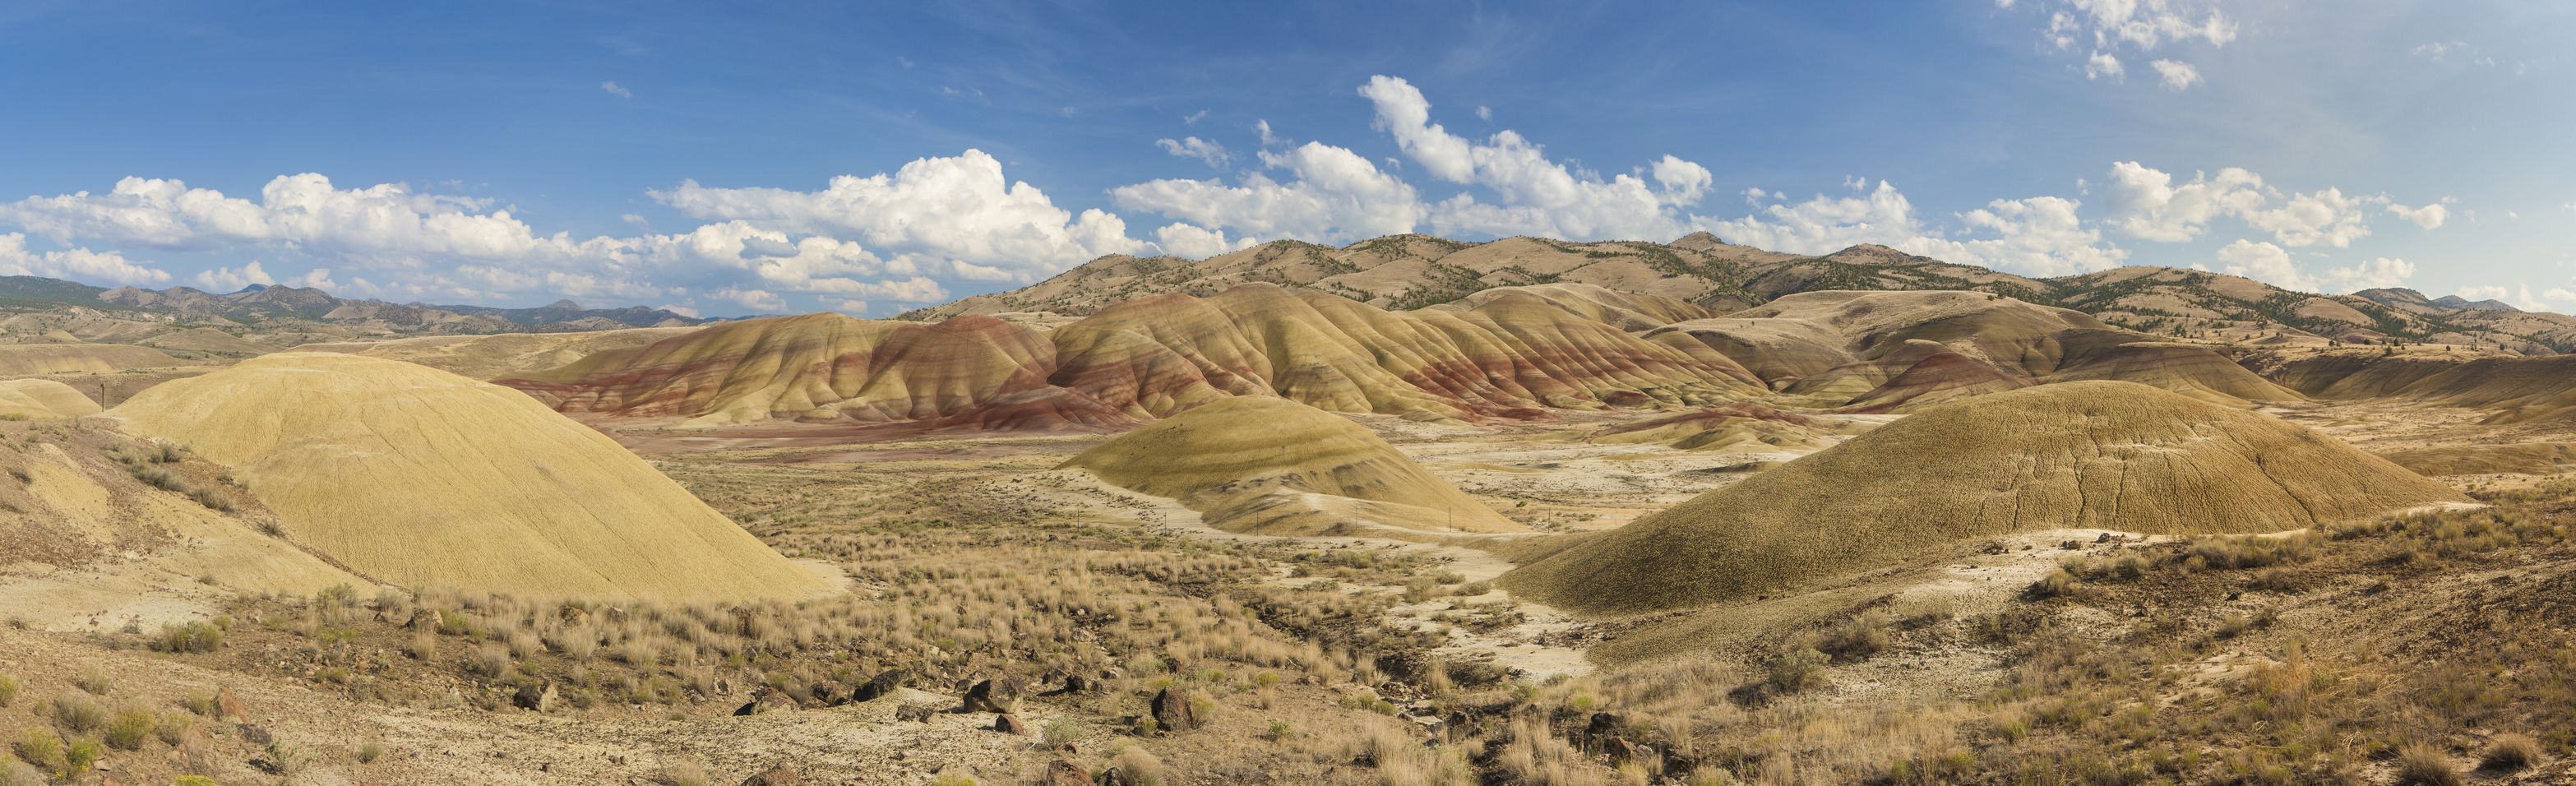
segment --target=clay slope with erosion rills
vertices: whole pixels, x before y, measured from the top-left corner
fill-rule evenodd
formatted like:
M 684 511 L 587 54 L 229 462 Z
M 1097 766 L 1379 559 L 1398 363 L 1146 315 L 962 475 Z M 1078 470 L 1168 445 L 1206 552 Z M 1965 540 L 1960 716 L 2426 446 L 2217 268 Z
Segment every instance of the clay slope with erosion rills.
M 827 581 L 779 555 L 616 443 L 512 390 L 410 363 L 336 353 L 288 352 L 250 359 L 224 370 L 151 388 L 107 413 L 131 430 L 181 444 L 234 469 L 279 517 L 289 537 L 378 580 L 417 589 L 445 587 L 543 597 L 643 598 L 696 601 L 810 597 L 830 591 Z
M 704 422 L 740 422 L 774 418 L 814 421 L 909 422 L 989 428 L 1122 427 L 1235 395 L 1275 395 L 1333 411 L 1459 418 L 1535 417 L 1546 408 L 1715 404 L 1760 391 L 1749 372 L 1696 342 L 1644 340 L 1535 295 L 1505 292 L 1471 308 L 1394 312 L 1314 291 L 1250 284 L 1204 299 L 1175 294 L 1126 303 L 1046 334 L 979 314 L 929 324 L 816 315 L 721 324 L 642 347 L 598 353 L 561 368 L 500 380 L 566 412 L 697 418 Z
M 2503 424 L 2561 420 L 2576 416 L 2576 355 L 2525 357 L 2428 351 L 2414 347 L 2402 352 L 2374 349 L 2317 353 L 2272 364 L 2266 373 L 2288 386 L 2322 399 L 2404 398 L 2431 404 L 2491 410 L 2496 412 L 2485 422 Z
M 52 344 L 0 345 L 0 376 L 37 376 L 58 374 L 112 372 L 140 368 L 186 366 L 186 362 L 155 349 L 137 346 L 112 344 Z
M 1366 428 L 1340 416 L 1280 398 L 1246 394 L 1216 401 L 1130 432 L 1077 455 L 1062 466 L 1084 469 L 1108 482 L 1143 493 L 1172 498 L 1201 513 L 1207 524 L 1227 531 L 1271 535 L 1364 534 L 1379 526 L 1414 531 L 1512 532 L 1525 529 L 1434 476 Z
M 1251 284 L 1206 299 L 1169 295 L 1123 304 L 1055 332 L 1060 364 L 1056 382 L 1140 418 L 1163 417 L 1227 395 L 1276 395 L 1331 411 L 1463 417 L 1510 417 L 1536 414 L 1536 408 L 1714 404 L 1756 392 L 1749 375 L 1717 355 L 1644 340 L 1530 296 L 1502 296 L 1473 309 L 1393 312 L 1310 290 Z
M 540 372 L 570 364 L 595 353 L 641 346 L 690 332 L 694 327 L 653 327 L 587 332 L 519 333 L 391 338 L 379 341 L 338 341 L 299 345 L 295 350 L 350 353 L 416 363 L 477 379 L 489 379 Z
M 1789 412 L 1752 402 L 1739 402 L 1602 429 L 1586 437 L 1585 441 L 1601 444 L 1659 444 L 1692 451 L 1812 451 L 1832 445 L 1835 436 L 1861 433 L 1873 424 L 1850 418 Z
M 57 381 L 45 379 L 16 379 L 0 381 L 0 419 L 54 419 L 86 416 L 102 412 L 102 406 L 74 388 Z
M 2056 381 L 2114 379 L 2144 383 L 2235 407 L 2252 402 L 2298 400 L 2298 394 L 2268 382 L 2207 347 L 2163 341 L 2154 336 L 2113 328 L 2081 312 L 2032 304 L 1988 293 L 1949 291 L 1822 291 L 1788 295 L 1761 307 L 1721 317 L 1677 323 L 1645 334 L 1651 340 L 1686 336 L 1738 361 L 1777 390 L 1860 411 L 1901 411 L 1964 396 Z
M 2277 532 L 2360 518 L 2426 505 L 2467 501 L 2460 493 L 2350 446 L 2270 416 L 2219 406 L 2135 383 L 2092 381 L 2039 386 L 1936 406 L 1587 540 L 1505 574 L 1504 585 L 1550 604 L 1593 613 L 1641 612 L 1744 598 L 1856 572 L 1894 567 L 1954 543 L 2020 531 L 2083 528 L 2157 534 Z

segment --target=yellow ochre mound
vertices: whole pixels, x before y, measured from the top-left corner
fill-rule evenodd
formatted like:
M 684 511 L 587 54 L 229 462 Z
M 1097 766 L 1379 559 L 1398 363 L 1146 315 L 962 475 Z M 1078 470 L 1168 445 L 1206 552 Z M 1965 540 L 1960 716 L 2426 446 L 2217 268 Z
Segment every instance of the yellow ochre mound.
M 55 344 L 0 345 L 0 376 L 29 376 L 87 372 L 111 372 L 137 368 L 178 366 L 186 364 L 182 361 L 153 348 L 119 344 Z
M 1232 531 L 1274 535 L 1343 533 L 1376 525 L 1427 531 L 1504 532 L 1524 529 L 1431 474 L 1363 426 L 1321 410 L 1273 396 L 1245 395 L 1219 399 L 1132 431 L 1072 458 L 1064 466 L 1084 468 L 1106 481 L 1142 493 L 1173 498 L 1204 514 L 1209 525 Z
M 1706 494 L 1507 573 L 1504 585 L 1548 603 L 1588 612 L 1637 612 L 1743 598 L 1852 572 L 1890 567 L 1955 542 L 2029 530 L 2088 528 L 2158 534 L 2275 532 L 2362 518 L 2428 504 L 2465 501 L 2460 494 L 2380 458 L 2276 418 L 2127 382 L 2080 381 L 1996 393 L 1932 407 L 1832 447 Z
M 377 580 L 412 587 L 449 587 L 533 595 L 701 600 L 811 597 L 829 589 L 822 579 L 776 553 L 616 443 L 515 391 L 418 365 L 355 355 L 295 352 L 252 358 L 222 371 L 154 386 L 109 412 L 131 430 L 188 446 L 201 455 L 234 468 L 297 540 Z
M 64 383 L 47 379 L 17 379 L 0 381 L 0 417 L 13 415 L 31 419 L 45 419 L 78 417 L 100 413 L 102 409 L 96 402 Z

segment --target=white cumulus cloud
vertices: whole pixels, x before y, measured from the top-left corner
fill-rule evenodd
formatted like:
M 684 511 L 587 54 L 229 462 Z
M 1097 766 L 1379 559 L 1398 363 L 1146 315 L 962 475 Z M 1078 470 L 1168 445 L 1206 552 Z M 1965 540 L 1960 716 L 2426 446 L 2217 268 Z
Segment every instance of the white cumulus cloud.
M 1121 218 L 1095 208 L 1076 214 L 1056 206 L 1040 188 L 1005 178 L 999 160 L 972 148 L 959 156 L 918 159 L 891 174 L 834 176 L 819 192 L 770 188 L 714 188 L 687 181 L 672 189 L 651 192 L 656 199 L 692 217 L 713 220 L 740 220 L 774 230 L 856 239 L 877 246 L 914 251 L 1010 270 L 1025 277 L 1049 274 L 1098 256 L 1140 250 L 1143 244 L 1128 237 Z
M 1262 150 L 1259 157 L 1266 169 L 1245 174 L 1236 186 L 1213 180 L 1164 179 L 1114 188 L 1110 196 L 1122 208 L 1156 213 L 1187 221 L 1201 230 L 1230 229 L 1242 236 L 1268 239 L 1289 238 L 1335 243 L 1414 231 L 1424 212 L 1413 187 L 1346 148 L 1310 142 L 1285 151 Z M 1197 251 L 1210 249 L 1205 237 L 1173 235 Z M 1273 179 L 1266 170 L 1281 170 L 1292 177 L 1286 181 Z
M 171 281 L 170 273 L 130 260 L 115 251 L 96 251 L 77 247 L 54 251 L 37 252 L 28 248 L 26 234 L 13 232 L 0 235 L 0 274 L 25 275 L 84 280 L 99 280 L 127 284 L 162 284 Z
M 2413 223 L 2426 230 L 2438 229 L 2446 223 L 2449 215 L 2447 204 L 2453 202 L 2452 198 L 2447 197 L 2440 201 L 2417 208 L 2391 202 L 2387 207 L 2388 211 L 2396 215 L 2401 219 Z
M 1223 146 L 1215 142 L 1192 136 L 1177 140 L 1166 138 L 1156 140 L 1156 145 L 1172 156 L 1198 159 L 1213 168 L 1223 168 L 1232 156 Z
M 2161 83 L 2170 90 L 2181 91 L 2202 83 L 2203 78 L 2196 67 L 2187 63 L 2166 59 L 2158 59 L 2151 62 L 2150 66 L 2158 73 Z

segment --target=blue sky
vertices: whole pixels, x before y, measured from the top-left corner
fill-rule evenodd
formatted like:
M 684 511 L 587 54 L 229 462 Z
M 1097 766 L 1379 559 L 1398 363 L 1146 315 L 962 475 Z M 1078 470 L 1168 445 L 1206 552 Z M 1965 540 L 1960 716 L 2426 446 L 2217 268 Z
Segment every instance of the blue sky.
M 744 12 L 677 3 L 388 4 L 16 3 L 0 9 L 0 150 L 0 270 L 157 287 L 295 283 L 397 301 L 670 305 L 710 316 L 834 309 L 870 316 L 1037 280 L 1103 253 L 1207 255 L 1265 239 L 1348 241 L 1407 229 L 1475 240 L 1516 234 L 1665 241 L 1694 229 L 1780 250 L 1819 253 L 1863 241 L 2029 274 L 2061 275 L 2121 264 L 2197 265 L 2320 292 L 2396 284 L 2576 311 L 2576 78 L 2576 5 L 2557 2 L 2234 2 L 2222 0 L 1939 0 L 1921 3 L 805 3 Z

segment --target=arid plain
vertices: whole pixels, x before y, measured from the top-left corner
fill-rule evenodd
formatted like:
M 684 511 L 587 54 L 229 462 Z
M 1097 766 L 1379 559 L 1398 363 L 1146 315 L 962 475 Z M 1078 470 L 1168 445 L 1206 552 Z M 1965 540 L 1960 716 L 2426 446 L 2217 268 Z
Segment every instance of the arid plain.
M 0 728 L 11 750 L 0 783 L 790 783 L 927 784 L 2552 783 L 2576 778 L 2571 517 L 2576 517 L 2576 318 L 2391 289 L 2318 297 L 2212 272 L 2143 267 L 2037 280 L 1865 246 L 1808 258 L 1688 236 L 1671 243 L 1460 242 L 1409 234 L 1335 248 L 1281 241 L 1205 260 L 1105 257 L 1034 286 L 877 321 L 823 314 L 721 322 L 570 306 L 499 316 L 336 299 L 314 290 L 96 290 L 11 278 L 0 358 Z

